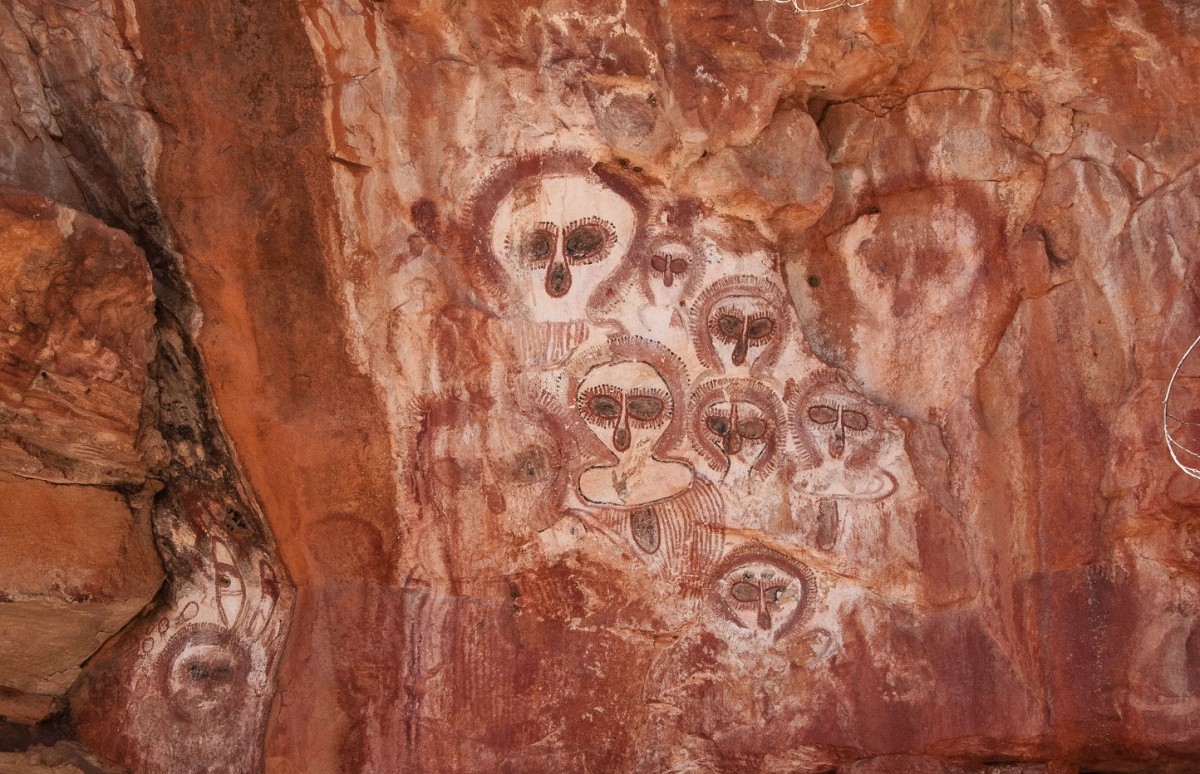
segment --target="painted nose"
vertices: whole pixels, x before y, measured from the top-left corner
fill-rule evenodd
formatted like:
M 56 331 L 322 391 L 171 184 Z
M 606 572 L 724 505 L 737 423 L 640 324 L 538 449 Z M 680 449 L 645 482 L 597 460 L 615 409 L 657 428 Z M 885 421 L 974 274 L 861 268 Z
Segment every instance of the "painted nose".
M 758 609 L 757 623 L 760 629 L 765 630 L 770 630 L 772 623 L 771 616 L 767 606 L 766 596 L 760 585 L 760 592 L 758 600 Z
M 742 438 L 738 430 L 738 426 L 737 405 L 732 403 L 731 410 L 729 427 L 722 440 L 722 446 L 723 450 L 728 457 L 739 453 L 742 447 Z
M 829 447 L 830 455 L 835 459 L 839 459 L 843 456 L 845 449 L 845 435 L 844 431 L 839 423 L 830 442 Z
M 614 448 L 619 452 L 623 452 L 629 449 L 631 442 L 631 436 L 628 419 L 628 414 L 625 408 L 625 402 L 622 398 L 622 410 L 620 419 L 617 425 L 614 429 L 612 439 Z
M 748 343 L 747 326 L 750 324 L 748 319 L 743 325 L 743 329 L 735 345 L 732 355 L 732 362 L 734 366 L 742 366 L 745 362 L 748 350 Z
M 554 298 L 561 298 L 569 292 L 572 282 L 570 268 L 561 252 L 556 252 L 555 256 L 547 267 L 547 271 L 545 279 L 545 288 L 548 295 Z

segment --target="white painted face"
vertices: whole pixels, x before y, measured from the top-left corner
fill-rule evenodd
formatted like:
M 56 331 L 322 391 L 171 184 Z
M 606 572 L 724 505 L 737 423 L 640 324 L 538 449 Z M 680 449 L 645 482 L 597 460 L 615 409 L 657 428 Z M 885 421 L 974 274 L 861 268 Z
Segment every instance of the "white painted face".
M 219 722 L 222 715 L 244 712 L 252 690 L 248 683 L 252 659 L 247 647 L 228 631 L 210 626 L 198 625 L 183 629 L 168 645 L 164 667 L 165 683 L 163 687 L 176 713 L 181 717 L 200 722 Z
M 541 322 L 565 322 L 586 318 L 585 306 L 598 286 L 614 271 L 629 250 L 637 217 L 630 203 L 612 190 L 589 178 L 572 174 L 534 179 L 518 186 L 501 201 L 491 225 L 491 247 L 521 295 L 534 320 Z
M 826 391 L 809 397 L 804 415 L 801 419 L 810 435 L 819 443 L 821 452 L 830 460 L 846 461 L 854 457 L 855 444 L 871 438 L 875 428 L 871 427 L 870 417 L 859 400 L 854 400 L 844 392 Z
M 649 277 L 655 305 L 661 307 L 673 307 L 679 303 L 685 294 L 685 288 L 693 273 L 702 271 L 686 246 L 674 244 L 660 246 L 649 258 Z
M 709 335 L 713 348 L 720 359 L 736 368 L 750 365 L 770 342 L 779 335 L 775 313 L 764 299 L 747 295 L 729 296 L 714 307 L 707 322 Z
M 730 463 L 730 473 L 735 475 L 744 474 L 749 471 L 765 451 L 774 431 L 768 419 L 758 407 L 747 401 L 726 401 L 714 402 L 705 409 L 703 418 L 704 428 L 713 444 L 723 453 Z
M 589 372 L 579 387 L 576 406 L 581 416 L 593 431 L 619 459 L 633 453 L 648 454 L 665 430 L 674 408 L 666 383 L 654 368 L 644 362 L 627 361 L 598 366 Z
M 793 617 L 804 602 L 804 589 L 800 580 L 770 562 L 762 561 L 751 561 L 734 568 L 720 580 L 722 599 L 741 626 L 745 629 L 773 635 Z

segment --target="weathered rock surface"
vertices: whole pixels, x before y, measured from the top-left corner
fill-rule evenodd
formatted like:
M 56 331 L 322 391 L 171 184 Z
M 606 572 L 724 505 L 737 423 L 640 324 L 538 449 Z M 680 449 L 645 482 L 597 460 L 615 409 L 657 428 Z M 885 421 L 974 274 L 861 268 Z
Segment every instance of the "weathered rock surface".
M 148 454 L 152 454 L 154 428 L 142 420 L 147 379 L 146 366 L 152 355 L 154 314 L 149 272 L 143 257 L 128 237 L 74 211 L 35 196 L 11 191 L 0 192 L 0 225 L 3 338 L 4 365 L 0 398 L 0 467 L 25 476 L 55 483 L 104 484 L 138 484 L 146 478 Z
M 7 774 L 112 774 L 115 770 L 107 767 L 92 753 L 77 742 L 58 742 L 47 744 L 35 744 L 19 752 L 0 752 L 0 772 Z
M 11 89 L 0 105 L 20 132 L 0 131 L 0 177 L 102 215 L 146 249 L 162 302 L 153 371 L 160 413 L 144 412 L 135 381 L 110 400 L 52 336 L 20 356 L 57 391 L 10 407 L 0 444 L 20 490 L 70 526 L 75 489 L 145 481 L 148 450 L 165 437 L 153 523 L 170 581 L 151 608 L 102 649 L 70 696 L 72 728 L 105 760 L 136 770 L 959 772 L 1190 771 L 1200 764 L 1200 485 L 1173 465 L 1162 441 L 1162 396 L 1177 360 L 1200 330 L 1200 15 L 1191 5 L 1150 0 L 950 0 L 465 3 L 15 0 L 0 18 L 0 53 Z M 64 583 L 114 584 L 96 550 L 119 542 L 98 540 L 59 548 Z M 131 357 L 72 299 L 60 319 L 97 333 L 99 362 Z M 1178 382 L 1179 417 L 1200 421 L 1196 369 Z M 54 576 L 25 558 L 0 570 L 6 585 Z M 86 272 L 40 286 L 70 295 L 92 280 Z M 18 238 L 34 245 L 57 232 L 37 218 Z
M 150 413 L 148 369 L 155 337 L 150 272 L 142 254 L 124 233 L 108 228 L 95 219 L 32 194 L 5 189 L 0 192 L 0 506 L 0 685 L 0 714 L 11 720 L 36 720 L 50 713 L 78 676 L 80 665 L 151 600 L 163 577 L 151 535 L 150 502 L 156 484 L 147 478 L 163 453 Z
M 4 503 L 4 566 L 0 576 L 7 598 L 0 606 L 4 634 L 0 641 L 0 666 L 7 687 L 40 694 L 62 695 L 74 681 L 80 664 L 136 614 L 152 597 L 161 579 L 161 568 L 150 538 L 149 512 L 144 504 L 134 512 L 125 498 L 115 492 L 79 486 L 55 486 L 0 474 L 0 497 Z
M 164 488 L 155 503 L 154 530 L 169 576 L 169 584 L 148 608 L 93 658 L 71 694 L 70 715 L 78 736 L 108 764 L 133 771 L 172 773 L 255 770 L 260 769 L 266 713 L 276 689 L 275 672 L 291 611 L 292 591 L 287 574 L 219 430 L 194 353 L 171 319 L 160 323 L 157 380 L 161 398 L 161 426 L 171 450 L 171 461 L 161 470 Z

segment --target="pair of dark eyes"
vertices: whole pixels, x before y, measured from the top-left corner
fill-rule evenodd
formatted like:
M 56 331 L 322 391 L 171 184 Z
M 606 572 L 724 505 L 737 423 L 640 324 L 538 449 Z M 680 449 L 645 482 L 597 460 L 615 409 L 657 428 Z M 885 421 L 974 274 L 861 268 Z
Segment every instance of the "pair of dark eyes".
M 582 223 L 568 227 L 563 244 L 563 251 L 568 261 L 573 264 L 587 264 L 604 259 L 610 240 L 610 229 L 601 221 L 587 221 Z M 557 229 L 550 224 L 544 224 L 528 235 L 523 243 L 523 256 L 536 268 L 543 267 L 550 262 L 557 247 L 558 239 Z
M 625 396 L 625 409 L 629 417 L 637 422 L 650 423 L 660 419 L 666 411 L 666 402 L 660 397 L 635 393 Z M 588 413 L 598 421 L 605 423 L 610 422 L 615 423 L 621 417 L 621 402 L 619 396 L 610 394 L 600 394 L 589 397 L 584 404 Z
M 750 341 L 757 341 L 769 338 L 775 326 L 769 317 L 761 316 L 752 319 L 747 323 L 745 318 L 740 314 L 725 312 L 718 315 L 714 328 L 719 337 L 730 343 L 736 343 L 742 335 L 744 329 L 746 338 Z
M 656 272 L 665 273 L 669 270 L 673 274 L 681 274 L 685 272 L 688 266 L 687 260 L 683 258 L 669 258 L 668 256 L 660 254 L 655 254 L 650 261 L 652 267 Z
M 552 470 L 552 464 L 545 449 L 534 445 L 513 455 L 503 458 L 496 463 L 489 463 L 489 469 L 505 482 L 521 485 L 533 484 L 546 479 Z M 484 461 L 480 459 L 470 460 L 458 460 L 448 457 L 435 460 L 431 471 L 441 484 L 453 488 L 477 486 L 482 478 Z
M 766 436 L 767 428 L 765 421 L 755 418 L 740 419 L 737 426 L 738 435 L 747 440 L 757 440 Z M 706 418 L 706 425 L 708 429 L 717 435 L 723 437 L 729 433 L 731 422 L 728 416 L 720 415 L 714 415 Z
M 818 405 L 808 408 L 808 417 L 815 423 L 823 425 L 836 423 L 838 419 L 838 409 L 823 405 Z M 854 410 L 842 409 L 841 416 L 843 426 L 851 430 L 860 431 L 866 430 L 869 426 L 869 420 L 866 414 Z
M 730 594 L 736 601 L 746 604 L 757 604 L 761 596 L 764 601 L 768 603 L 778 604 L 787 588 L 787 584 L 783 583 L 766 587 L 761 587 L 757 584 L 744 581 L 737 581 L 730 587 Z
M 197 659 L 187 664 L 184 668 L 184 673 L 192 682 L 205 683 L 231 682 L 235 672 L 235 665 L 228 660 L 220 659 L 207 660 Z

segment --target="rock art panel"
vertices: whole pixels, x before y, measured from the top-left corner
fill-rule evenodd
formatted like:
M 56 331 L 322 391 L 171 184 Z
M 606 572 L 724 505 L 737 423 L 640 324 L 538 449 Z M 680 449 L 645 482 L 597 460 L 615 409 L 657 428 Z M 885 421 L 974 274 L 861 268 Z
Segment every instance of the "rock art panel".
M 648 643 L 648 656 L 665 669 L 684 670 L 688 649 L 713 636 L 726 641 L 722 680 L 762 681 L 784 662 L 798 683 L 834 687 L 819 665 L 841 651 L 840 621 L 882 591 L 888 611 L 911 618 L 921 595 L 922 531 L 946 527 L 921 516 L 931 501 L 908 461 L 903 425 L 863 395 L 846 374 L 820 363 L 804 342 L 771 239 L 743 221 L 727 219 L 640 170 L 609 164 L 600 148 L 593 155 L 553 151 L 502 164 L 479 185 L 465 224 L 446 224 L 447 232 L 467 234 L 457 258 L 473 285 L 459 289 L 433 327 L 480 332 L 437 349 L 439 388 L 393 418 L 413 440 L 414 467 L 407 472 L 420 516 L 409 532 L 415 572 L 407 580 L 432 600 L 464 596 L 486 605 L 515 604 L 514 628 L 534 619 L 549 627 L 575 628 L 580 615 L 662 633 L 678 625 L 690 630 L 686 645 L 665 650 Z M 460 682 L 421 679 L 430 724 L 470 702 Z M 457 662 L 452 637 L 419 646 L 422 673 Z M 777 716 L 772 728 L 789 739 L 818 721 L 811 708 L 798 709 L 793 722 Z M 654 711 L 623 733 L 638 735 L 682 726 Z M 406 744 L 406 754 L 428 766 L 446 752 L 426 742 Z M 546 574 L 563 565 L 594 574 L 583 588 Z M 642 682 L 642 691 L 685 689 L 686 670 L 662 683 Z M 758 700 L 733 686 L 724 710 Z M 512 693 L 481 674 L 474 688 Z
M 162 421 L 172 460 L 163 472 L 165 488 L 154 507 L 155 540 L 167 566 L 168 583 L 162 594 L 133 622 L 105 645 L 74 689 L 69 708 L 81 739 L 105 759 L 136 771 L 173 772 L 256 769 L 260 766 L 267 711 L 274 694 L 277 664 L 290 617 L 293 592 L 273 540 L 239 478 L 239 472 L 227 446 L 211 429 L 216 425 L 196 364 L 196 355 L 176 327 L 160 328 L 159 385 L 163 395 Z
M 13 274 L 0 305 L 17 362 L 0 365 L 0 485 L 9 501 L 43 508 L 12 520 L 0 573 L 24 579 L 40 546 L 27 533 L 91 504 L 99 547 L 154 524 L 169 579 L 158 601 L 90 659 L 66 717 L 14 730 L 62 707 L 59 695 L 0 692 L 4 764 L 149 770 L 579 771 L 1193 771 L 1197 757 L 1197 485 L 1164 453 L 1161 400 L 1178 357 L 1196 336 L 1199 22 L 1188 3 L 878 0 L 463 3 L 13 0 L 0 16 L 0 177 L 85 208 L 132 233 L 155 267 L 156 310 L 116 251 L 79 273 Z M 52 547 L 79 577 L 55 592 L 66 600 L 141 577 L 146 540 L 126 564 L 82 550 L 67 532 Z M 72 226 L 59 214 L 6 224 L 1 250 Z M 156 375 L 204 361 L 182 381 L 213 388 L 199 403 Z M 178 339 L 158 346 L 108 323 L 138 318 Z M 58 328 L 20 310 L 37 295 L 54 298 Z M 177 417 L 216 404 L 231 446 L 212 422 Z M 82 285 L 134 283 L 100 305 Z M 146 389 L 163 395 L 164 419 L 139 413 Z

